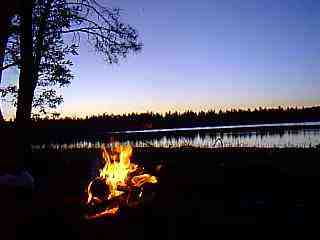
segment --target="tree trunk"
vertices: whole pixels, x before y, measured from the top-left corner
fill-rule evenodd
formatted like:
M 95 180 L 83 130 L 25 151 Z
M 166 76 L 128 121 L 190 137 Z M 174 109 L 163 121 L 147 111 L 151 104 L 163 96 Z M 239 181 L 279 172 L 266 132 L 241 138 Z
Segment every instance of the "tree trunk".
M 31 114 L 33 94 L 33 66 L 34 61 L 33 57 L 32 18 L 32 1 L 21 1 L 21 16 L 22 20 L 21 25 L 21 53 L 22 61 L 19 79 L 19 83 L 18 96 L 16 116 L 17 150 L 19 151 L 18 162 L 18 168 L 24 168 L 26 163 L 28 150 L 30 147 L 31 119 Z
M 33 73 L 34 71 L 33 80 L 33 94 L 35 90 L 36 89 L 39 77 L 39 69 L 41 61 L 42 55 L 43 57 L 44 43 L 45 33 L 48 28 L 47 23 L 51 8 L 54 1 L 55 0 L 49 0 L 46 5 L 44 11 L 42 12 L 38 30 L 36 36 L 36 43 L 34 49 L 34 60 Z
M 17 105 L 16 120 L 17 126 L 28 126 L 31 118 L 31 113 L 33 94 L 32 88 L 33 76 L 33 63 L 34 61 L 33 56 L 33 52 L 32 21 L 32 1 L 22 1 L 22 8 L 21 15 L 22 19 L 21 26 L 21 51 L 22 61 L 20 74 L 19 78 L 19 82 L 18 99 Z
M 2 67 L 4 62 L 5 55 L 5 51 L 8 39 L 8 33 L 10 14 L 10 10 L 9 6 L 5 6 L 1 8 L 0 13 L 0 67 Z M 0 123 L 4 121 L 3 115 L 1 109 L 1 104 L 0 106 Z M 2 71 L 0 68 L 0 85 L 1 87 L 2 77 Z

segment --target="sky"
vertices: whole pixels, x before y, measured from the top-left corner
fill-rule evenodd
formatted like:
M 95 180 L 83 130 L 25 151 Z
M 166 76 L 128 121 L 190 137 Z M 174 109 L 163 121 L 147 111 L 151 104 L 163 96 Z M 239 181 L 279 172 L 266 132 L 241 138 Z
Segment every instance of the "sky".
M 83 116 L 95 114 L 110 113 L 143 112 L 150 111 L 159 112 L 172 111 L 220 109 L 289 106 L 305 106 L 320 105 L 320 16 L 320 0 L 203 0 L 192 1 L 182 0 L 99 0 L 108 6 L 122 8 L 123 20 L 136 28 L 144 47 L 140 53 L 130 55 L 117 65 L 109 65 L 104 62 L 102 57 L 96 55 L 93 49 L 84 41 L 80 48 L 80 55 L 74 58 L 74 79 L 70 87 L 63 89 L 64 102 L 58 110 L 65 116 Z M 5 81 L 13 81 L 15 74 L 9 71 L 5 76 Z M 4 116 L 8 116 L 13 112 L 5 103 Z

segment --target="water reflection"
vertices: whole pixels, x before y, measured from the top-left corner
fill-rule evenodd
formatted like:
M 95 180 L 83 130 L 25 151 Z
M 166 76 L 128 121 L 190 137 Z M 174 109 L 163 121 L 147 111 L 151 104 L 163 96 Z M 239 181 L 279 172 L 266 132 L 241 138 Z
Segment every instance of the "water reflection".
M 152 132 L 128 133 L 117 134 L 115 135 L 118 140 L 123 143 L 129 143 L 136 147 L 163 147 L 167 148 L 174 147 L 190 147 L 211 148 L 224 146 L 225 147 L 277 147 L 281 148 L 286 147 L 313 147 L 320 144 L 320 128 L 308 129 L 284 129 L 252 130 L 246 129 L 239 131 L 212 131 L 208 130 L 204 131 L 197 130 L 189 131 Z M 71 142 L 59 142 L 36 145 L 33 146 L 34 149 L 58 149 L 62 150 L 69 149 L 92 149 L 100 148 L 105 141 L 104 139 L 78 139 Z M 222 142 L 217 140 L 221 138 Z

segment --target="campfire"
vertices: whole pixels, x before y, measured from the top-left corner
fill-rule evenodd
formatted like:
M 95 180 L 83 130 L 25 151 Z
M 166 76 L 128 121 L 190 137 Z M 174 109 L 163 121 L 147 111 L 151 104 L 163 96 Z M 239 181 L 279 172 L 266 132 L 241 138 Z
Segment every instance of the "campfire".
M 132 147 L 129 145 L 123 145 L 116 143 L 115 145 L 109 148 L 102 146 L 102 152 L 103 168 L 99 170 L 99 175 L 88 184 L 87 191 L 87 199 L 86 203 L 90 212 L 86 216 L 87 219 L 93 219 L 108 216 L 114 216 L 119 212 L 120 208 L 125 206 L 132 207 L 139 204 L 144 199 L 145 191 L 145 187 L 149 184 L 154 184 L 158 181 L 156 177 L 145 172 L 143 167 L 136 164 L 131 161 L 132 151 Z

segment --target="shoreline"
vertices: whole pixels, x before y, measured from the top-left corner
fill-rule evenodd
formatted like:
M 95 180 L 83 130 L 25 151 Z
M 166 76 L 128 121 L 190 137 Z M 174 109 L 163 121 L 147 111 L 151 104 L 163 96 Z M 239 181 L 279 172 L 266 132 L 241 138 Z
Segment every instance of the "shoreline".
M 158 129 L 136 130 L 108 132 L 106 134 L 115 135 L 119 134 L 152 133 L 164 133 L 175 132 L 196 131 L 218 131 L 222 132 L 223 130 L 242 131 L 247 129 L 249 130 L 256 129 L 263 129 L 267 130 L 276 129 L 306 129 L 311 128 L 320 129 L 320 121 L 315 121 L 313 122 L 296 122 L 274 123 L 251 124 L 226 125 L 212 126 L 196 127 L 174 128 Z

